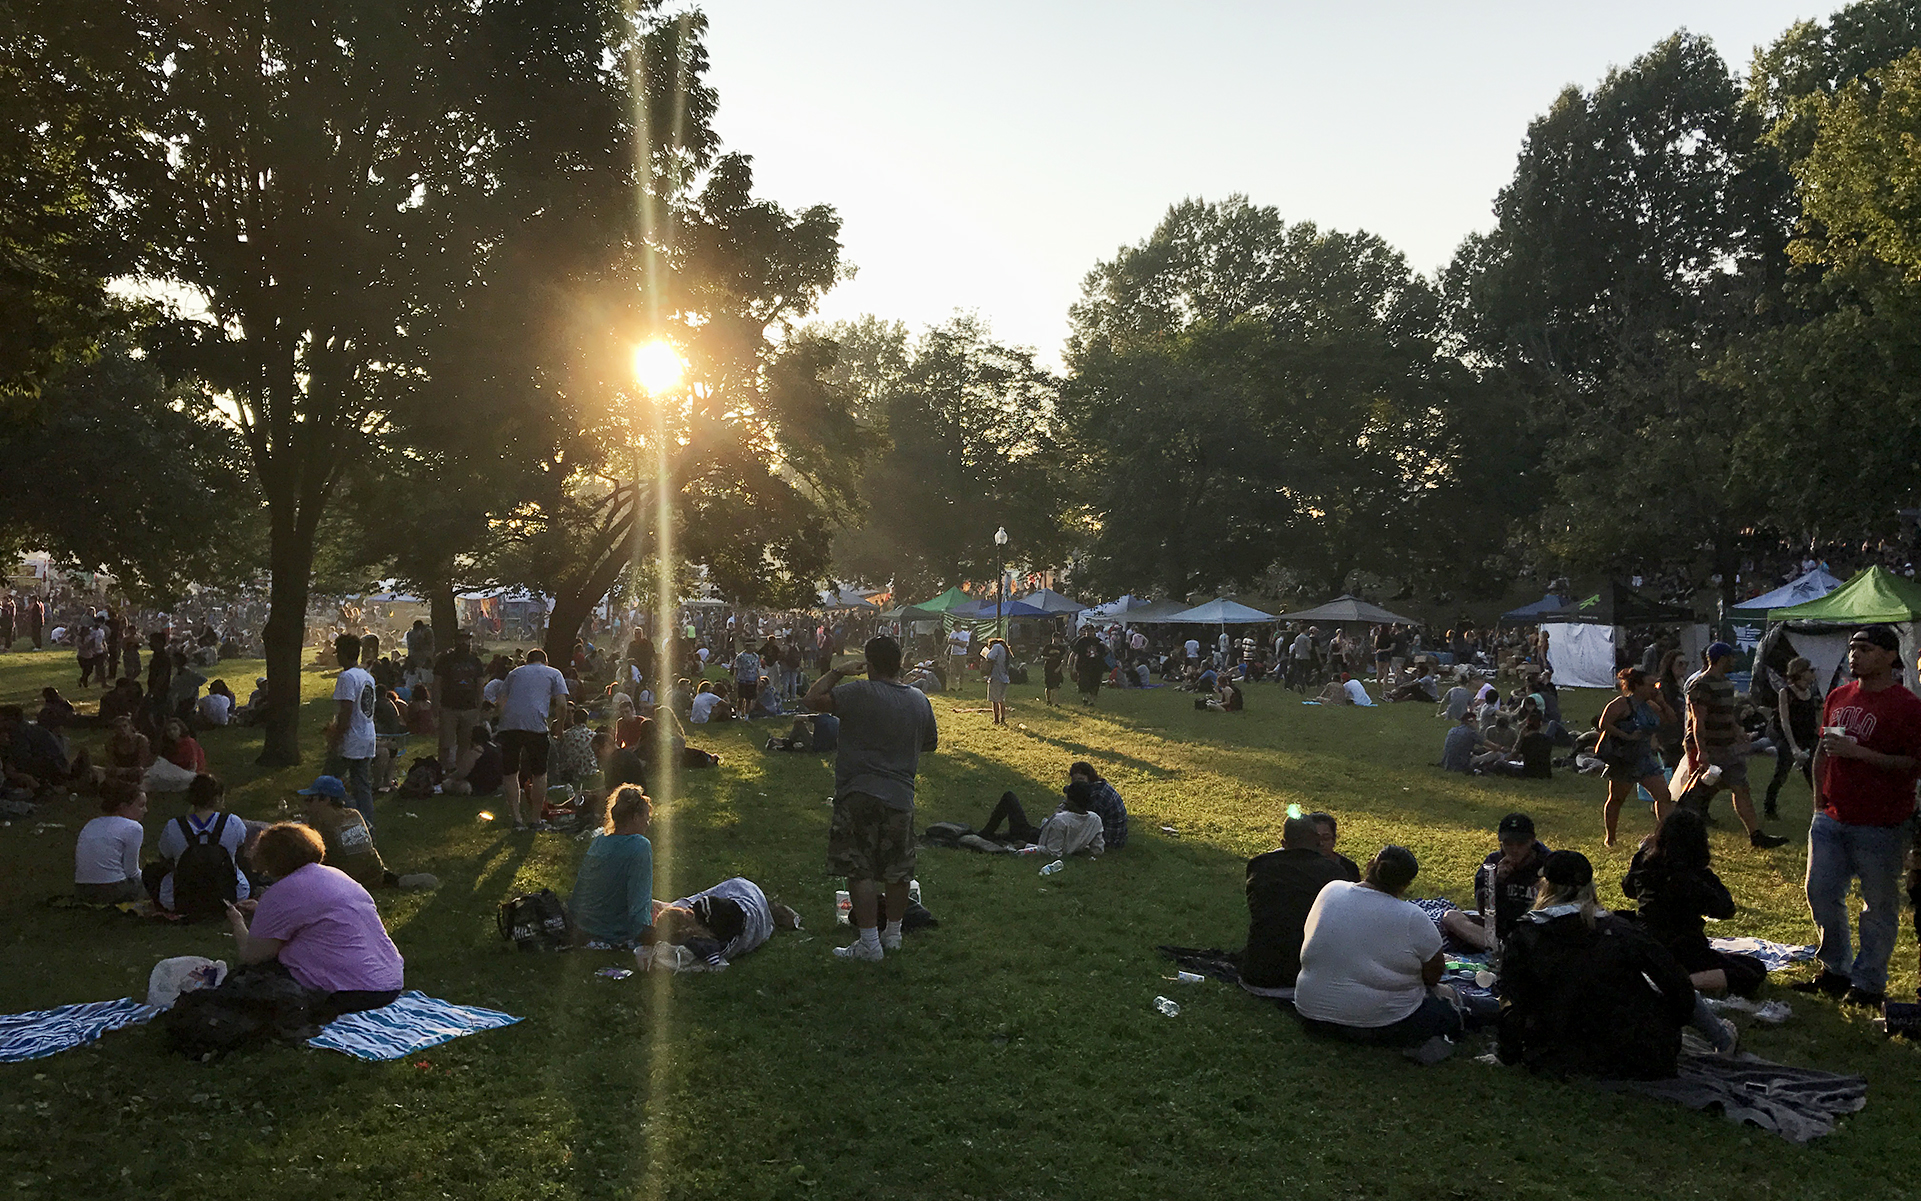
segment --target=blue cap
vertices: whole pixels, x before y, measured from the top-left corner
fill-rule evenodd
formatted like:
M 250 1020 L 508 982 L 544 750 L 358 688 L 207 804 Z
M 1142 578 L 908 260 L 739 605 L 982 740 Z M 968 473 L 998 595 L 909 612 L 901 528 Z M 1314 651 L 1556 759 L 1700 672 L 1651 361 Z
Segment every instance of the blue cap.
M 1718 641 L 1709 645 L 1706 651 L 1707 661 L 1711 663 L 1718 659 L 1735 653 L 1735 648 L 1726 642 Z
M 311 787 L 297 791 L 297 795 L 306 796 L 321 796 L 336 799 L 345 799 L 347 794 L 344 784 L 339 778 L 329 775 L 323 775 L 315 779 Z

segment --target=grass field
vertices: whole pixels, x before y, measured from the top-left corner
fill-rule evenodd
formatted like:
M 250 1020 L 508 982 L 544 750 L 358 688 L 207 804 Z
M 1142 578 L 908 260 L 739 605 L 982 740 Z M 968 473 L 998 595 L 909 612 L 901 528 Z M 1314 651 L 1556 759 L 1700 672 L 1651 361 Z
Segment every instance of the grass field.
M 991 728 L 978 687 L 934 699 L 943 748 L 923 761 L 921 819 L 979 822 L 1005 788 L 1047 812 L 1073 758 L 1097 763 L 1129 801 L 1135 836 L 1125 851 L 1040 879 L 1035 860 L 923 849 L 918 874 L 939 924 L 880 966 L 831 958 L 833 881 L 821 874 L 832 766 L 814 757 L 762 754 L 765 726 L 702 732 L 722 768 L 689 775 L 656 820 L 657 895 L 668 897 L 743 873 L 803 912 L 808 931 L 783 935 L 718 976 L 599 978 L 616 954 L 516 955 L 494 933 L 495 904 L 518 890 L 569 887 L 580 844 L 478 820 L 498 799 L 382 800 L 378 840 L 390 867 L 437 873 L 439 891 L 380 897 L 412 988 L 525 1016 L 526 1022 L 378 1066 L 307 1048 L 275 1047 L 204 1066 L 169 1054 L 151 1028 L 114 1032 L 90 1048 L 0 1069 L 0 1184 L 22 1198 L 928 1198 L 1320 1196 L 1396 1197 L 1910 1197 L 1921 1148 L 1921 1049 L 1882 1041 L 1865 1019 L 1791 993 L 1792 1021 L 1746 1032 L 1748 1049 L 1783 1062 L 1866 1074 L 1869 1107 L 1804 1149 L 1717 1118 L 1482 1065 L 1465 1054 L 1434 1068 L 1304 1037 L 1291 1015 L 1215 983 L 1177 986 L 1155 943 L 1238 946 L 1244 934 L 1243 860 L 1274 845 L 1289 802 L 1340 814 L 1343 849 L 1359 861 L 1390 839 L 1413 847 L 1423 866 L 1412 892 L 1465 899 L 1499 816 L 1518 807 L 1534 814 L 1545 842 L 1586 851 L 1610 901 L 1647 815 L 1630 810 L 1616 852 L 1599 847 L 1600 781 L 1563 773 L 1550 783 L 1446 777 L 1433 767 L 1445 726 L 1428 706 L 1324 711 L 1260 685 L 1242 715 L 1200 714 L 1175 691 L 1104 692 L 1098 710 L 1044 708 L 1036 688 L 1013 688 L 1013 728 Z M 217 926 L 177 927 L 45 904 L 70 885 L 73 837 L 92 812 L 75 801 L 0 830 L 0 893 L 7 913 L 0 1013 L 142 993 L 152 963 L 170 954 L 230 955 L 231 942 Z M 1719 869 L 1744 907 L 1731 931 L 1808 942 L 1800 846 L 1753 853 L 1727 816 L 1714 838 Z M 203 739 L 244 814 L 262 818 L 316 769 L 256 770 L 257 733 L 233 729 Z M 71 683 L 68 654 L 0 656 L 0 699 L 27 702 L 44 683 Z M 1782 833 L 1805 830 L 1809 795 L 1797 776 L 1784 794 Z M 1904 928 L 1890 993 L 1913 995 L 1917 948 Z M 314 757 L 331 677 L 313 672 L 306 687 Z M 149 842 L 182 805 L 161 797 L 148 817 Z M 1591 717 L 1601 697 L 1574 693 L 1566 708 Z M 1172 1020 L 1150 1007 L 1157 992 L 1183 1004 Z M 258 665 L 229 662 L 216 673 L 245 682 Z

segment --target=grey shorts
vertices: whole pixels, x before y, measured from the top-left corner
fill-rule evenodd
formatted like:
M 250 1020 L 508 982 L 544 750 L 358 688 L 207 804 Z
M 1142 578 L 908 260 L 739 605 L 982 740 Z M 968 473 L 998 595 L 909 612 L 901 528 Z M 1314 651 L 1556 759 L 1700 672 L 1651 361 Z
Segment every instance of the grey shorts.
M 1747 756 L 1742 756 L 1731 762 L 1718 763 L 1722 772 L 1717 788 L 1736 789 L 1749 787 Z
M 987 693 L 990 703 L 1000 703 L 1005 701 L 1009 684 L 1005 681 L 995 681 L 989 680 Z

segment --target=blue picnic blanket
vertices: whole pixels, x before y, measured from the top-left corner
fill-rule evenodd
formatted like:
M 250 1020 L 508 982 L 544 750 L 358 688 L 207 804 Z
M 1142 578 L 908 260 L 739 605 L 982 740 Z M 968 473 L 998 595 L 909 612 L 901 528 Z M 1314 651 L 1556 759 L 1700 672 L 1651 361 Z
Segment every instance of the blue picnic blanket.
M 488 1009 L 458 1005 L 428 996 L 417 990 L 408 990 L 391 1004 L 381 1008 L 348 1014 L 327 1025 L 307 1045 L 338 1051 L 369 1061 L 392 1060 L 467 1035 L 519 1023 L 521 1018 Z
M 162 1011 L 126 997 L 118 1000 L 67 1005 L 48 1010 L 0 1016 L 0 1062 L 19 1062 L 44 1057 L 88 1043 L 105 1033 L 122 1027 L 149 1022 Z

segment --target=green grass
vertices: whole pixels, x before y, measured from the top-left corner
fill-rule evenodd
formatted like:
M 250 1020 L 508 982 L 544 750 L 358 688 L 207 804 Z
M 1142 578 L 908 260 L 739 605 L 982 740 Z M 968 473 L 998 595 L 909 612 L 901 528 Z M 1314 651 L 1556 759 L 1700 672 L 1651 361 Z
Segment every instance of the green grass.
M 1103 692 L 1100 709 L 1044 709 L 1034 688 L 1014 688 L 1013 729 L 990 728 L 977 686 L 934 700 L 944 746 L 923 762 L 921 820 L 979 821 L 1007 787 L 1044 812 L 1072 758 L 1099 763 L 1130 803 L 1135 839 L 1125 851 L 1042 880 L 1032 859 L 924 850 L 918 874 L 940 926 L 879 967 L 831 959 L 833 881 L 821 873 L 832 768 L 814 757 L 762 755 L 765 726 L 701 733 L 725 758 L 719 772 L 693 773 L 657 820 L 658 896 L 745 873 L 803 912 L 808 933 L 782 936 L 724 974 L 608 981 L 592 974 L 615 955 L 518 956 L 493 932 L 494 905 L 517 890 L 569 886 L 580 844 L 560 836 L 512 836 L 475 816 L 498 800 L 384 800 L 378 840 L 391 867 L 439 874 L 438 892 L 380 897 L 415 988 L 524 1015 L 526 1022 L 385 1065 L 278 1046 L 204 1066 L 168 1054 L 151 1028 L 114 1033 L 90 1048 L 0 1070 L 0 1186 L 21 1197 L 388 1198 L 851 1198 L 1299 1196 L 1427 1197 L 1906 1196 L 1920 1142 L 1916 1047 L 1881 1041 L 1865 1020 L 1795 995 L 1788 1025 L 1748 1031 L 1747 1046 L 1770 1059 L 1866 1074 L 1870 1106 L 1806 1149 L 1710 1117 L 1457 1059 L 1423 1070 L 1392 1054 L 1307 1040 L 1289 1015 L 1215 983 L 1177 986 L 1155 943 L 1237 946 L 1244 934 L 1243 859 L 1274 844 L 1289 802 L 1340 814 L 1344 849 L 1359 861 L 1388 839 L 1409 844 L 1423 861 L 1415 892 L 1465 898 L 1500 814 L 1530 810 L 1548 843 L 1587 851 L 1611 899 L 1646 814 L 1629 810 L 1619 851 L 1599 849 L 1600 781 L 1564 774 L 1550 783 L 1447 778 L 1432 767 L 1445 726 L 1426 705 L 1364 711 L 1306 708 L 1270 685 L 1253 689 L 1245 715 L 1197 714 L 1177 691 Z M 0 1012 L 141 993 L 153 962 L 171 954 L 229 955 L 231 944 L 216 926 L 174 927 L 44 904 L 69 884 L 73 835 L 91 813 L 78 801 L 0 830 L 0 883 L 7 915 Z M 1801 851 L 1750 852 L 1728 822 L 1714 835 L 1720 870 L 1745 908 L 1733 929 L 1796 942 L 1813 937 L 1800 895 Z M 256 733 L 233 729 L 204 740 L 245 815 L 264 817 L 315 768 L 258 773 Z M 43 683 L 69 684 L 69 655 L 0 657 L 0 699 L 27 700 Z M 308 675 L 310 744 L 317 744 L 330 678 Z M 1808 793 L 1796 777 L 1784 797 L 1784 832 L 1804 828 Z M 1912 993 L 1917 950 L 1904 930 L 1892 989 Z M 148 820 L 151 837 L 181 806 L 162 798 Z M 1150 1008 L 1157 992 L 1182 1002 L 1174 1020 Z M 257 673 L 244 662 L 219 669 L 231 682 Z M 1589 716 L 1601 699 L 1588 694 L 1568 707 Z

